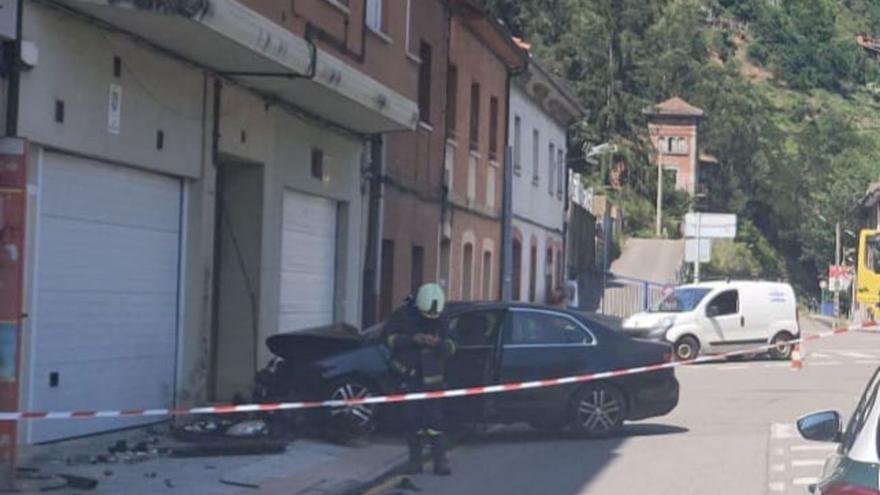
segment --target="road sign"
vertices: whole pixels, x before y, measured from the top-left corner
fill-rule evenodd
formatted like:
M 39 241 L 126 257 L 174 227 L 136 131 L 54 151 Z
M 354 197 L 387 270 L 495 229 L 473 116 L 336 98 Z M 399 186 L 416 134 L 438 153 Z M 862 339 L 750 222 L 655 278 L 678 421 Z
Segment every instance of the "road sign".
M 737 216 L 733 214 L 701 213 L 688 213 L 685 218 L 685 238 L 724 238 L 731 239 L 735 238 L 737 229 Z
M 685 244 L 686 249 L 685 252 L 685 261 L 689 263 L 693 263 L 697 262 L 697 258 L 698 246 L 699 248 L 699 262 L 706 263 L 711 260 L 711 256 L 712 240 L 707 238 L 701 239 L 686 239 Z
M 854 278 L 852 268 L 847 266 L 839 265 L 829 265 L 829 280 L 828 287 L 831 292 L 843 292 L 848 291 Z

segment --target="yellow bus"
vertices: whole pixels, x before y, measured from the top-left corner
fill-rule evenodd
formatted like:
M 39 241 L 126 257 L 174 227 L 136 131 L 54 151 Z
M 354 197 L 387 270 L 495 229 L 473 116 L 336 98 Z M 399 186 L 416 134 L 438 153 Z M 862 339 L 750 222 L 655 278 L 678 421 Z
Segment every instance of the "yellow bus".
M 872 308 L 880 308 L 880 230 L 866 229 L 861 231 L 859 240 L 857 282 L 857 302 Z

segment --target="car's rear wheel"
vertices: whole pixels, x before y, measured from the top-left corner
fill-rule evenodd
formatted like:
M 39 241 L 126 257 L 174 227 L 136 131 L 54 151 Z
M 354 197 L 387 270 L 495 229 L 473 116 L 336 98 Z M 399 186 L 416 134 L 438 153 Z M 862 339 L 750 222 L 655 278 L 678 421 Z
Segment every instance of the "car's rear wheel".
M 607 436 L 619 431 L 626 416 L 626 401 L 622 393 L 610 385 L 599 383 L 582 387 L 574 396 L 570 408 L 570 426 L 574 432 L 593 437 Z
M 352 404 L 352 405 L 330 408 L 327 413 L 326 434 L 338 440 L 349 440 L 372 432 L 377 428 L 378 404 Z M 329 387 L 329 400 L 339 400 L 346 401 L 364 399 L 376 395 L 370 383 L 357 377 L 347 377 L 332 381 Z
M 698 357 L 700 348 L 699 343 L 693 336 L 684 336 L 677 341 L 674 345 L 675 358 L 680 361 L 686 361 L 695 359 Z
M 790 360 L 794 346 L 791 342 L 794 338 L 794 336 L 787 332 L 781 332 L 775 336 L 771 342 L 773 346 L 770 350 L 770 354 L 773 359 L 780 360 Z

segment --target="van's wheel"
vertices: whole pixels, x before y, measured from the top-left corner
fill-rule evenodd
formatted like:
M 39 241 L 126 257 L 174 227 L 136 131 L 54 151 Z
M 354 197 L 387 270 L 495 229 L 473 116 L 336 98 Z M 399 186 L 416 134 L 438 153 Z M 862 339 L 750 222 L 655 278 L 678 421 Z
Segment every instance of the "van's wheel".
M 615 388 L 605 384 L 600 383 L 586 386 L 575 393 L 571 402 L 569 419 L 572 430 L 576 433 L 592 437 L 602 437 L 614 434 L 621 429 L 626 413 L 626 400 L 622 393 Z
M 791 342 L 794 338 L 793 335 L 787 332 L 781 332 L 772 339 L 771 343 L 773 346 L 770 350 L 770 355 L 773 359 L 780 360 L 790 360 L 794 346 Z
M 681 361 L 687 361 L 692 360 L 698 357 L 700 348 L 699 343 L 693 336 L 684 336 L 677 341 L 674 345 L 674 352 L 676 360 Z

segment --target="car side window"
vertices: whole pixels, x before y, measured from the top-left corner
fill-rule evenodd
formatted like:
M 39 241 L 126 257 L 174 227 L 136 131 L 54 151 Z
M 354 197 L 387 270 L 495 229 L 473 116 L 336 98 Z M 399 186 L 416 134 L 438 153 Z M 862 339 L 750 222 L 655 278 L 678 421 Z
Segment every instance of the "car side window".
M 558 345 L 589 344 L 593 343 L 593 338 L 581 325 L 565 315 L 528 311 L 516 311 L 511 313 L 511 324 L 510 329 L 505 338 L 505 345 Z
M 738 290 L 729 290 L 719 294 L 708 303 L 706 312 L 708 316 L 721 316 L 738 314 L 739 310 L 739 305 Z
M 496 311 L 481 311 L 479 312 L 469 312 L 451 317 L 449 323 L 450 334 L 460 348 L 477 348 L 492 347 L 496 345 L 497 334 L 504 312 Z

